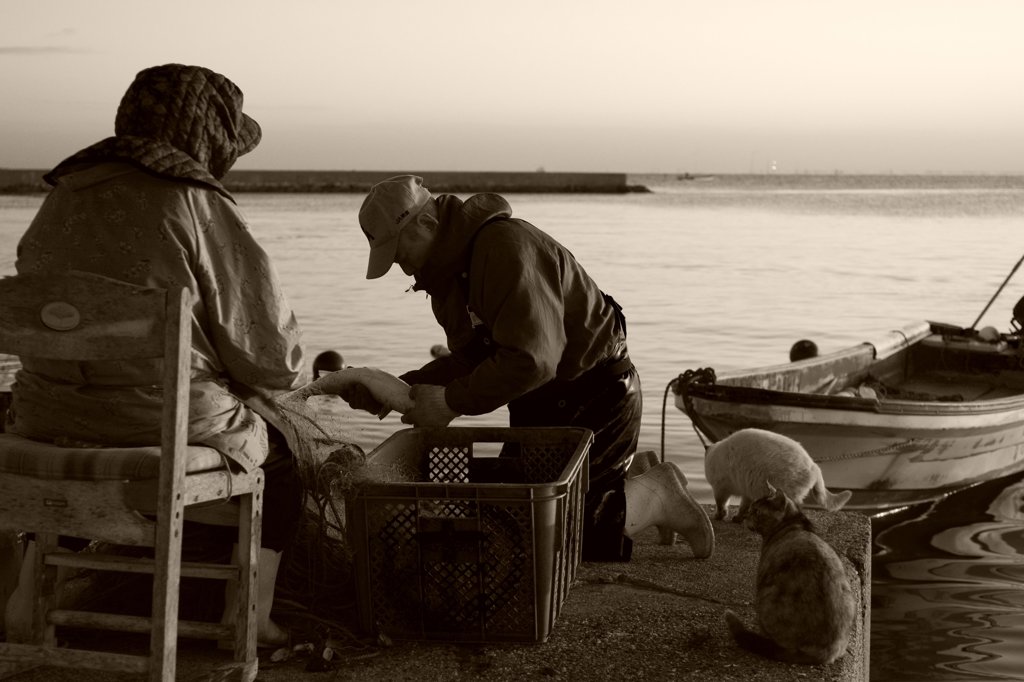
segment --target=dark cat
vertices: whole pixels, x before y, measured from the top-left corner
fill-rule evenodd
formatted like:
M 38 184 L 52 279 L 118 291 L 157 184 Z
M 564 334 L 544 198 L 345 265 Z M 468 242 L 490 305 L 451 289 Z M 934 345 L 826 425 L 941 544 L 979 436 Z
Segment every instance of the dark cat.
M 766 657 L 792 663 L 819 664 L 832 662 L 844 654 L 853 629 L 857 610 L 857 600 L 841 560 L 832 547 L 816 534 L 810 521 L 793 501 L 768 483 L 769 494 L 751 504 L 746 521 L 746 526 L 762 535 L 762 548 L 757 573 L 755 606 L 762 634 L 749 630 L 731 610 L 725 613 L 726 621 L 737 643 L 744 648 Z

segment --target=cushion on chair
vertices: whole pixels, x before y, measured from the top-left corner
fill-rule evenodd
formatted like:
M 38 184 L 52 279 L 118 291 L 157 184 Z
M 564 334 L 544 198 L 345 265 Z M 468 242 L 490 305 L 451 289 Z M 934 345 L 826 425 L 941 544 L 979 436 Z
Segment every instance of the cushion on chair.
M 11 434 L 0 433 L 0 472 L 18 474 L 47 479 L 78 480 L 142 480 L 159 478 L 160 446 L 104 448 L 71 448 L 35 441 Z M 217 450 L 203 446 L 188 446 L 187 451 L 186 472 L 190 474 L 224 468 L 225 460 Z

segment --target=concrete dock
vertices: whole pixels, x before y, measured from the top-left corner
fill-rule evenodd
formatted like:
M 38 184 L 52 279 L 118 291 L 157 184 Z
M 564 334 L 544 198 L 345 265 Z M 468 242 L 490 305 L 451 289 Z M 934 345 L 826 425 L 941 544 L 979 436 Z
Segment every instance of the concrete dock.
M 546 643 L 460 645 L 402 642 L 349 654 L 340 652 L 318 672 L 309 672 L 310 655 L 300 653 L 280 663 L 261 658 L 259 680 L 266 682 L 309 680 L 411 681 L 472 680 L 507 682 L 535 679 L 592 680 L 721 680 L 777 682 L 808 679 L 835 682 L 869 679 L 871 529 L 868 517 L 854 513 L 807 511 L 822 535 L 839 552 L 862 598 L 854 636 L 846 654 L 831 665 L 805 666 L 769 661 L 737 647 L 722 618 L 726 608 L 736 612 L 748 625 L 756 623 L 753 605 L 755 572 L 760 550 L 760 537 L 736 523 L 715 521 L 716 548 L 712 558 L 694 560 L 685 542 L 662 546 L 654 529 L 644 532 L 635 544 L 633 560 L 627 563 L 583 563 Z M 178 680 L 219 680 L 217 668 L 228 662 L 225 653 L 216 651 L 209 642 L 180 641 Z M 23 682 L 127 680 L 134 678 L 81 670 L 36 669 L 14 678 Z

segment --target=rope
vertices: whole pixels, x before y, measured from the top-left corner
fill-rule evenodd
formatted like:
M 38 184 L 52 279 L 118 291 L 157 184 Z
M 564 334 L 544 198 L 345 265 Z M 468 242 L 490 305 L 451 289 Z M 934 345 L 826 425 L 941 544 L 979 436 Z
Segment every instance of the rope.
M 706 450 L 709 446 L 697 425 L 699 417 L 695 415 L 692 404 L 692 399 L 688 390 L 691 386 L 696 384 L 713 385 L 717 382 L 714 368 L 702 368 L 697 370 L 687 370 L 667 383 L 663 397 L 661 425 L 661 449 L 660 458 L 661 462 L 665 462 L 665 438 L 667 417 L 666 413 L 669 390 L 672 390 L 683 397 L 684 410 L 690 419 L 692 427 Z M 707 430 L 702 423 L 701 427 Z
M 665 444 L 666 422 L 667 417 L 666 412 L 668 396 L 669 391 L 675 386 L 677 379 L 672 379 L 667 384 L 664 392 L 663 399 L 661 422 L 660 445 L 660 462 L 665 463 Z
M 709 446 L 702 431 L 707 432 L 710 438 L 710 431 L 695 412 L 692 402 L 692 397 L 689 390 L 692 386 L 699 384 L 710 386 L 714 385 L 717 379 L 714 369 L 709 367 L 685 371 L 677 377 L 678 390 L 683 399 L 684 410 L 691 421 L 692 426 L 706 451 Z

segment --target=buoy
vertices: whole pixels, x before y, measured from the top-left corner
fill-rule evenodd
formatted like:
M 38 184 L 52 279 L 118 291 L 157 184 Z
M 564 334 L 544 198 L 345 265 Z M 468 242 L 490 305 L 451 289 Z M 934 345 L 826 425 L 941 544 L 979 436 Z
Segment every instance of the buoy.
M 817 345 L 812 340 L 802 339 L 793 344 L 790 351 L 790 361 L 795 362 L 799 360 L 816 357 L 818 353 Z
M 320 353 L 314 360 L 312 370 L 314 380 L 318 379 L 322 374 L 337 371 L 345 368 L 345 364 L 342 355 L 337 352 L 332 350 L 328 350 Z
M 987 326 L 978 331 L 978 335 L 981 340 L 989 342 L 995 342 L 1000 340 L 1000 333 L 995 327 Z

